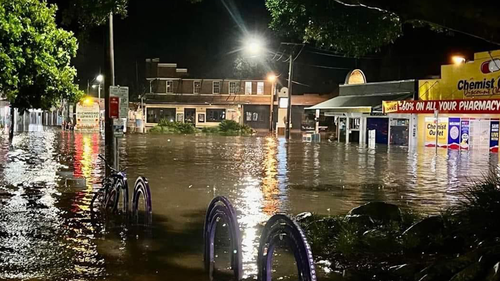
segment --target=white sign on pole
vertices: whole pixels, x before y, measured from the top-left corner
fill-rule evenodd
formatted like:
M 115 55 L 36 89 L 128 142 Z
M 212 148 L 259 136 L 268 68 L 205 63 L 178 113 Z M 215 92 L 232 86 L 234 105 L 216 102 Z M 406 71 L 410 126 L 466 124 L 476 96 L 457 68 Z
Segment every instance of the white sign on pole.
M 125 125 L 124 119 L 113 119 L 113 131 L 114 137 L 119 138 L 123 137 L 124 133 L 124 129 Z
M 110 96 L 113 97 L 119 97 L 120 101 L 119 118 L 128 118 L 129 104 L 129 88 L 127 87 L 115 86 L 110 86 Z

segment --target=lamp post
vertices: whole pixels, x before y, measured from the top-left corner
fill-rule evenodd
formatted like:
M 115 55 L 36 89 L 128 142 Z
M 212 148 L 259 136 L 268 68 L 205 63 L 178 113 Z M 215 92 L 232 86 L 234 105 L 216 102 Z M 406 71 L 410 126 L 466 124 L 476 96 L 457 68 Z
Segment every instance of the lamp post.
M 272 83 L 271 95 L 270 104 L 270 120 L 269 131 L 271 132 L 273 131 L 274 107 L 274 100 L 277 90 L 276 84 L 277 78 L 277 76 L 273 73 L 272 73 L 267 76 L 267 80 Z
M 289 60 L 288 95 L 287 111 L 285 135 L 288 140 L 290 137 L 290 130 L 292 110 L 292 101 L 291 103 L 293 88 L 292 90 L 293 84 L 293 72 L 294 62 L 297 57 L 294 58 L 293 51 L 290 51 L 288 62 Z M 263 42 L 257 37 L 253 37 L 248 40 L 245 43 L 244 49 L 251 57 L 255 57 L 261 54 L 265 51 L 267 51 L 265 47 Z M 282 42 L 281 44 L 287 46 L 300 46 L 304 47 L 304 44 L 286 43 Z
M 101 132 L 102 125 L 101 122 L 102 121 L 101 114 L 101 85 L 104 81 L 104 76 L 101 74 L 100 74 L 94 79 L 99 83 L 96 85 L 92 85 L 92 88 L 97 88 L 98 90 L 98 96 L 99 114 L 99 132 Z

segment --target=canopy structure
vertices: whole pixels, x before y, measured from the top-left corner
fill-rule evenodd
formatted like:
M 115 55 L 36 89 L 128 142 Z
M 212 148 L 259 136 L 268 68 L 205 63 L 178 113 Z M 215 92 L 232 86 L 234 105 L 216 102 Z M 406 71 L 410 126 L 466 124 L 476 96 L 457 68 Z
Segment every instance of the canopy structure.
M 382 113 L 382 102 L 385 100 L 402 100 L 413 99 L 416 89 L 415 84 L 415 80 L 406 80 L 402 81 L 360 84 L 352 85 L 342 85 L 340 88 L 340 95 L 336 97 L 308 108 L 305 110 L 320 110 L 326 112 L 380 113 Z

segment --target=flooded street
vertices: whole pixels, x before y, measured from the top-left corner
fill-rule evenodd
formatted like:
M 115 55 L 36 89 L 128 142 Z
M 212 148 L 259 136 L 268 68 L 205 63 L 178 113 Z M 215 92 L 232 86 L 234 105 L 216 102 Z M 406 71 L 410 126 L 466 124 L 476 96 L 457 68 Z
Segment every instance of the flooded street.
M 436 213 L 458 201 L 465 184 L 484 175 L 498 164 L 498 154 L 439 150 L 436 154 L 433 148 L 420 148 L 415 151 L 405 148 L 381 146 L 374 149 L 336 143 L 304 143 L 298 138 L 287 144 L 285 140 L 271 137 L 168 136 L 164 135 L 130 135 L 121 141 L 121 165 L 126 167 L 130 189 L 138 175 L 147 176 L 152 190 L 153 208 L 153 225 L 147 229 L 117 222 L 106 225 L 106 231 L 100 231 L 90 222 L 89 205 L 93 194 L 103 176 L 103 164 L 97 156 L 104 151 L 103 141 L 98 134 L 86 134 L 60 131 L 55 128 L 43 131 L 20 133 L 10 144 L 4 135 L 0 139 L 0 278 L 12 280 L 160 280 L 207 280 L 203 268 L 203 246 L 202 233 L 205 210 L 212 197 L 219 195 L 227 196 L 236 208 L 242 234 L 244 278 L 253 278 L 258 270 L 255 261 L 261 226 L 269 217 L 278 212 L 284 212 L 295 215 L 307 211 L 327 215 L 344 214 L 352 208 L 368 201 L 386 201 L 427 214 Z M 66 187 L 64 180 L 67 176 L 87 178 L 87 186 L 82 188 Z

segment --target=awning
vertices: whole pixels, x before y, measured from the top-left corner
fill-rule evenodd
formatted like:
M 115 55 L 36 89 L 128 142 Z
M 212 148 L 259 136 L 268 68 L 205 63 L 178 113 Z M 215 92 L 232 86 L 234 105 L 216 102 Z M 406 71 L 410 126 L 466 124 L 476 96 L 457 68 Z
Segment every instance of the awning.
M 371 113 L 375 109 L 380 109 L 381 112 L 382 102 L 385 100 L 404 100 L 409 99 L 413 97 L 413 93 L 405 92 L 407 93 L 387 94 L 365 95 L 358 95 L 340 96 L 336 97 L 324 102 L 305 109 L 308 110 L 316 110 L 329 111 L 356 112 Z

